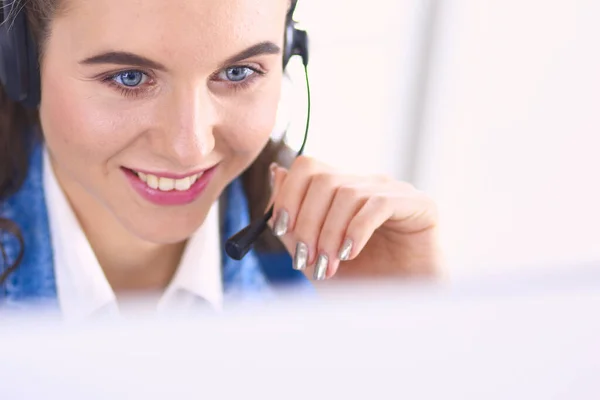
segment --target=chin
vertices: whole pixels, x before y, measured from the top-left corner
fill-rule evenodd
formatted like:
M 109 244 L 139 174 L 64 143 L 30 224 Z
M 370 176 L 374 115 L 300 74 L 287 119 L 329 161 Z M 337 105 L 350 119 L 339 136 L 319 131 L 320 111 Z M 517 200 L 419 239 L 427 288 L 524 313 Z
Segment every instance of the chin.
M 134 236 L 144 241 L 156 244 L 172 244 L 179 243 L 186 240 L 194 234 L 199 229 L 203 222 L 205 215 L 200 218 L 194 218 L 188 215 L 161 219 L 151 218 L 140 218 L 136 220 L 128 219 L 122 222 L 125 228 Z
M 139 227 L 135 227 L 134 229 L 130 229 L 130 232 L 137 237 L 144 241 L 156 244 L 171 244 L 180 243 L 190 238 L 195 232 L 198 227 L 194 229 L 185 229 L 188 227 L 183 227 L 179 230 L 177 225 L 170 224 L 167 229 L 161 229 L 158 227 L 154 229 L 139 229 Z

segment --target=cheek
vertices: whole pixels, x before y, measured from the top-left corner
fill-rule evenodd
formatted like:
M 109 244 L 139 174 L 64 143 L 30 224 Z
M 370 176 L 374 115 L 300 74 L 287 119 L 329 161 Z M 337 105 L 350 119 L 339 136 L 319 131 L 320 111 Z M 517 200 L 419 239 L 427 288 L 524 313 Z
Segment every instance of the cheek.
M 76 159 L 85 160 L 87 165 L 94 165 L 88 161 L 106 160 L 121 150 L 130 139 L 125 132 L 132 132 L 126 127 L 133 123 L 131 118 L 125 118 L 125 113 L 110 108 L 101 102 L 98 96 L 94 93 L 95 85 L 90 83 L 68 78 L 61 78 L 59 74 L 53 74 L 51 69 L 47 69 L 42 77 L 42 100 L 40 110 L 40 116 L 45 138 L 49 148 L 63 160 L 72 160 Z
M 275 87 L 268 95 L 264 94 L 251 103 L 239 108 L 230 108 L 225 116 L 223 116 L 223 121 L 227 121 L 221 134 L 217 134 L 217 141 L 222 143 L 226 147 L 228 152 L 234 154 L 242 160 L 252 159 L 259 154 L 262 149 L 266 144 L 274 128 L 279 98 L 277 89 Z

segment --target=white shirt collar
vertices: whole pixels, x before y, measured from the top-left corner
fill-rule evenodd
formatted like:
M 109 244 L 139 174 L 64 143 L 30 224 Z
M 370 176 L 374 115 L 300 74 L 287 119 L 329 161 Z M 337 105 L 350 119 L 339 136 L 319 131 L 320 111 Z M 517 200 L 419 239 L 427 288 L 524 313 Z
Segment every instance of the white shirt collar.
M 50 231 L 54 257 L 54 264 L 58 296 L 63 316 L 70 320 L 79 320 L 107 310 L 112 313 L 119 313 L 116 297 L 64 193 L 59 185 L 49 160 L 49 156 L 45 148 L 43 176 Z M 217 309 L 221 309 L 223 301 L 223 291 L 222 284 L 218 201 L 210 210 L 203 224 L 188 241 L 180 263 L 172 280 L 160 298 L 156 311 L 161 312 L 188 310 L 202 300 Z

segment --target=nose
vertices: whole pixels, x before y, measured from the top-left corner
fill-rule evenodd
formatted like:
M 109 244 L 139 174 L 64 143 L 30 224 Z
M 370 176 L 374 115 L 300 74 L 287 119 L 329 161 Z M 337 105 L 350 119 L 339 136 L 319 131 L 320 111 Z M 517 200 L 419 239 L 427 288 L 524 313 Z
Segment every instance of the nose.
M 164 112 L 163 128 L 158 133 L 161 153 L 172 164 L 184 168 L 193 168 L 202 165 L 215 146 L 214 129 L 217 123 L 217 114 L 214 102 L 207 90 L 189 87 L 172 94 L 166 101 Z

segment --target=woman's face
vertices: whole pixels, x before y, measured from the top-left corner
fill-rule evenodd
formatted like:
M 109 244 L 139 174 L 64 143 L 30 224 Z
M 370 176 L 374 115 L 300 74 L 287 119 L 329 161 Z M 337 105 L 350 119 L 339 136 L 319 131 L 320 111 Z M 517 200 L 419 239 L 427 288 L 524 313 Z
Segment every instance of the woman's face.
M 251 164 L 267 142 L 273 128 L 280 93 L 284 26 L 289 0 L 66 0 L 62 10 L 52 23 L 42 65 L 42 98 L 40 113 L 43 130 L 57 178 L 78 212 L 92 203 L 107 211 L 128 231 L 139 238 L 156 243 L 173 243 L 187 238 L 203 221 L 209 209 L 229 183 Z

